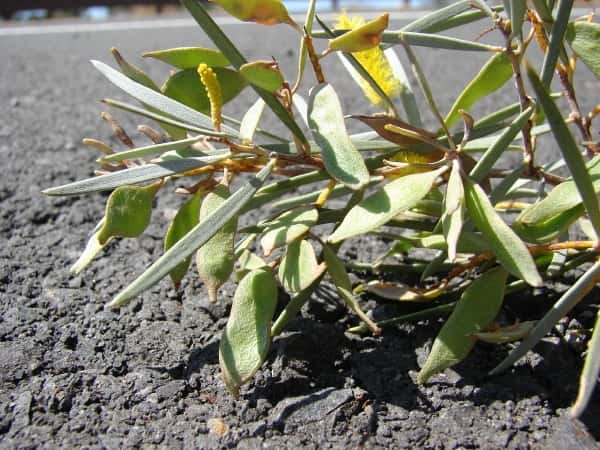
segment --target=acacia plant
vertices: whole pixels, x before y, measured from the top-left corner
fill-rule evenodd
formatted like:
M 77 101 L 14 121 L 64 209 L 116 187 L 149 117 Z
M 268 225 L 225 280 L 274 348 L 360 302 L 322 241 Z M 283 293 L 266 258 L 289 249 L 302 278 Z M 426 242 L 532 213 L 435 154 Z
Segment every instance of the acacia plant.
M 286 79 L 276 60 L 247 61 L 198 0 L 181 0 L 216 48 L 184 47 L 144 53 L 175 68 L 161 87 L 113 49 L 119 70 L 96 60 L 92 64 L 110 81 L 138 101 L 137 105 L 106 99 L 104 104 L 156 121 L 162 132 L 144 125 L 139 129 L 155 143 L 137 148 L 112 116 L 104 114 L 127 149 L 118 152 L 93 138 L 83 141 L 103 151 L 96 177 L 45 190 L 47 195 L 72 195 L 111 190 L 104 215 L 72 271 L 79 273 L 115 238 L 139 236 L 149 224 L 154 196 L 173 188 L 183 200 L 164 237 L 164 254 L 106 306 L 117 309 L 168 275 L 177 288 L 193 261 L 212 301 L 219 301 L 219 287 L 233 277 L 238 283 L 220 346 L 220 363 L 226 386 L 235 396 L 265 361 L 272 340 L 298 312 L 324 278 L 329 277 L 341 299 L 363 323 L 348 331 L 380 333 L 382 327 L 404 321 L 449 314 L 417 379 L 421 383 L 465 358 L 478 340 L 500 344 L 523 339 L 491 373 L 503 372 L 548 333 L 555 323 L 587 295 L 600 278 L 599 237 L 600 145 L 591 128 L 600 110 L 582 111 L 576 95 L 575 70 L 583 65 L 600 78 L 600 26 L 591 15 L 572 19 L 572 0 L 507 0 L 492 7 L 482 0 L 461 0 L 392 31 L 387 13 L 371 21 L 342 15 L 335 26 L 328 26 L 315 15 L 315 0 L 311 0 L 304 25 L 297 24 L 280 0 L 212 0 L 236 18 L 261 25 L 287 24 L 299 37 L 299 61 L 293 85 Z M 461 90 L 446 115 L 439 108 L 414 47 L 489 54 L 479 73 Z M 539 288 L 575 268 L 584 273 L 536 323 L 497 324 L 495 320 L 506 294 L 533 287 Z M 335 54 L 380 113 L 345 116 L 335 87 L 336 73 L 325 73 L 320 61 Z M 600 367 L 600 319 L 591 335 L 573 415 L 580 415 L 590 398 Z M 346 261 L 337 254 L 343 243 L 364 235 L 382 236 L 392 242 L 389 251 L 376 261 Z M 362 309 L 359 299 L 364 292 L 388 301 L 423 303 L 423 311 L 375 323 Z M 468 113 L 479 101 L 508 84 L 515 86 L 514 101 L 481 118 Z M 497 44 L 455 38 L 440 33 L 477 20 Z M 240 120 L 225 115 L 222 108 L 248 86 L 257 99 Z M 555 141 L 562 157 L 550 164 L 538 164 L 548 145 L 538 146 L 542 135 Z M 414 92 L 418 85 L 436 125 L 426 130 Z M 260 128 L 261 116 L 267 107 L 286 129 L 280 133 Z M 369 272 L 376 279 L 353 288 L 347 271 Z M 317 81 L 304 100 L 300 93 L 304 71 L 312 70 Z M 263 218 L 252 226 L 238 227 L 239 216 L 257 210 Z M 348 134 L 345 121 L 358 120 L 372 129 L 366 133 Z M 403 272 L 421 273 L 421 283 L 412 286 L 398 280 Z M 570 240 L 569 230 L 578 223 L 587 240 Z M 526 56 L 534 46 L 544 54 L 541 64 Z M 277 317 L 278 290 L 290 294 Z

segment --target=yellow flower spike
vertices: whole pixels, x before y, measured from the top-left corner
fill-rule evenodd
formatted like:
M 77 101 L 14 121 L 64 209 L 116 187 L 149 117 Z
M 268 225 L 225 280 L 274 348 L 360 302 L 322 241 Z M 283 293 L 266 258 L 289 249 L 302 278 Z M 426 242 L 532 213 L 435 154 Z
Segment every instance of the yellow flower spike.
M 383 32 L 387 27 L 389 23 L 389 14 L 387 13 L 367 23 L 365 23 L 338 37 L 329 41 L 329 49 L 335 51 L 340 51 L 354 53 L 369 50 L 378 46 L 381 42 Z
M 254 22 L 265 25 L 273 25 L 282 23 L 286 23 L 291 25 L 297 27 L 281 0 L 209 0 L 219 5 L 230 14 L 240 20 L 250 22 Z
M 375 45 L 371 49 L 363 51 L 352 53 L 362 66 L 376 82 L 379 87 L 391 98 L 399 95 L 402 90 L 402 86 L 399 80 L 395 76 L 392 68 L 386 56 L 379 46 Z M 344 29 L 353 30 L 364 26 L 366 22 L 363 17 L 349 17 L 345 13 L 338 17 L 335 29 Z M 383 100 L 370 84 L 360 77 L 360 86 L 368 100 L 375 105 L 383 105 Z
M 220 131 L 222 120 L 221 113 L 223 103 L 220 85 L 216 76 L 213 70 L 204 63 L 199 65 L 197 70 L 202 82 L 204 85 L 210 102 L 211 116 L 215 130 Z

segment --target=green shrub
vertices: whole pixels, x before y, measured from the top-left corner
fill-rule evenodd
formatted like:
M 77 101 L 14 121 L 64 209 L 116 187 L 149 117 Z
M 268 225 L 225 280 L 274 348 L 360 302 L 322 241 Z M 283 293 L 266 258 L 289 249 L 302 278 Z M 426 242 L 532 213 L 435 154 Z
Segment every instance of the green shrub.
M 74 195 L 114 189 L 107 202 L 106 213 L 72 271 L 80 273 L 113 238 L 139 236 L 148 225 L 154 196 L 176 184 L 184 201 L 166 233 L 164 254 L 107 305 L 116 309 L 170 274 L 176 288 L 187 273 L 195 252 L 198 272 L 215 302 L 221 285 L 233 276 L 239 283 L 220 348 L 220 360 L 227 387 L 235 395 L 265 361 L 272 338 L 280 333 L 327 275 L 335 285 L 341 299 L 364 323 L 348 331 L 380 333 L 383 327 L 403 321 L 450 313 L 417 380 L 421 383 L 465 358 L 479 339 L 499 344 L 524 339 L 491 374 L 504 370 L 535 345 L 600 279 L 597 238 L 599 234 L 600 146 L 591 129 L 600 109 L 581 111 L 576 97 L 575 68 L 585 64 L 597 78 L 600 74 L 600 25 L 590 16 L 571 21 L 572 0 L 508 0 L 492 8 L 482 0 L 462 0 L 391 32 L 387 13 L 370 22 L 342 15 L 333 30 L 315 16 L 315 1 L 311 2 L 303 27 L 294 22 L 280 0 L 213 0 L 239 19 L 267 25 L 288 24 L 299 36 L 299 61 L 294 85 L 287 82 L 275 60 L 248 62 L 197 0 L 181 0 L 216 48 L 177 48 L 144 54 L 176 68 L 161 87 L 113 49 L 120 71 L 95 60 L 94 65 L 106 78 L 140 102 L 140 106 L 107 99 L 104 103 L 156 121 L 164 132 L 143 128 L 156 144 L 117 152 L 97 140 L 86 141 L 102 150 L 99 176 L 44 191 L 49 195 Z M 458 96 L 444 118 L 412 47 L 488 53 L 489 59 Z M 540 286 L 581 265 L 585 272 L 540 321 L 501 326 L 494 322 L 506 293 Z M 371 132 L 349 135 L 334 81 L 336 74 L 324 72 L 319 61 L 335 53 L 371 102 L 382 110 L 380 114 L 350 116 L 371 128 Z M 424 303 L 423 311 L 375 323 L 362 311 L 358 297 L 362 291 L 392 301 Z M 394 241 L 386 255 L 373 262 L 344 261 L 337 254 L 344 242 L 363 235 L 383 236 Z M 600 325 L 592 334 L 573 415 L 580 415 L 589 400 L 600 368 Z M 485 117 L 473 117 L 467 110 L 511 81 L 515 88 L 514 102 Z M 492 45 L 454 38 L 440 33 L 477 20 L 497 34 L 500 44 Z M 376 279 L 353 289 L 347 270 L 360 270 L 378 274 L 421 273 L 424 283 L 414 286 Z M 438 129 L 425 131 L 413 89 L 395 50 L 403 52 L 429 108 L 438 123 Z M 223 115 L 222 106 L 248 87 L 254 90 L 257 100 L 240 121 Z M 552 134 L 563 158 L 550 165 L 538 165 L 538 137 Z M 259 127 L 264 109 L 269 107 L 290 135 L 270 132 Z M 305 70 L 312 70 L 318 82 L 305 101 L 298 92 Z M 237 217 L 255 209 L 262 213 L 262 221 L 239 230 Z M 522 155 L 515 167 L 497 168 L 499 159 L 508 152 Z M 540 68 L 527 60 L 527 51 L 539 47 L 545 55 Z M 291 298 L 276 318 L 277 289 L 286 290 Z M 569 240 L 567 231 L 579 223 L 588 240 Z M 409 252 L 422 249 L 436 250 L 430 260 L 411 259 Z M 126 132 L 107 115 L 120 139 L 131 148 Z M 386 264 L 384 259 L 396 255 L 405 255 L 402 264 Z M 560 111 L 555 101 L 564 96 L 569 111 Z M 332 198 L 346 199 L 341 208 L 329 206 Z M 329 39 L 326 51 L 316 53 L 321 39 Z M 232 178 L 241 178 L 241 188 L 230 189 Z M 312 187 L 305 194 L 294 193 L 300 186 Z M 560 92 L 549 90 L 555 76 Z M 315 17 L 323 30 L 312 31 Z

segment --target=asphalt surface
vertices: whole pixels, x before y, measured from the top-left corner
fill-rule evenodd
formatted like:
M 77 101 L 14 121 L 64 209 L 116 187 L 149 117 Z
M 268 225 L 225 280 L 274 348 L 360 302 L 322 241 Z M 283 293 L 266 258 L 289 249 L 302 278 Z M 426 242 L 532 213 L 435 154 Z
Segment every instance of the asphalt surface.
M 109 49 L 114 46 L 158 81 L 168 76 L 167 66 L 137 58 L 143 51 L 189 45 L 211 46 L 199 28 L 158 27 L 145 29 L 0 36 L 0 155 L 3 169 L 0 190 L 0 448 L 120 448 L 124 447 L 171 448 L 344 448 L 362 446 L 373 448 L 575 448 L 572 437 L 581 436 L 579 448 L 594 448 L 585 430 L 564 421 L 563 414 L 575 395 L 579 361 L 559 339 L 552 338 L 510 373 L 492 380 L 484 379 L 485 372 L 504 356 L 505 350 L 494 348 L 479 349 L 461 369 L 423 388 L 414 384 L 415 374 L 440 323 L 404 327 L 381 338 L 350 338 L 342 332 L 349 323 L 344 309 L 318 299 L 274 345 L 267 365 L 236 402 L 227 395 L 219 376 L 216 343 L 228 313 L 228 303 L 209 305 L 198 282 L 186 281 L 182 298 L 164 283 L 118 314 L 103 311 L 103 304 L 158 256 L 172 198 L 159 200 L 155 222 L 141 239 L 119 242 L 84 275 L 73 278 L 66 271 L 79 254 L 93 225 L 101 216 L 106 195 L 51 200 L 39 195 L 42 189 L 92 175 L 97 155 L 80 144 L 82 138 L 91 136 L 113 142 L 108 126 L 99 119 L 101 97 L 128 99 L 99 75 L 87 61 L 95 58 L 111 63 Z M 418 54 L 442 111 L 447 111 L 458 94 L 478 70 L 487 55 L 419 49 Z M 275 57 L 293 80 L 298 38 L 286 28 L 227 25 L 225 29 L 249 60 Z M 332 57 L 325 65 L 325 74 L 343 96 L 344 112 L 351 114 L 374 110 Z M 583 111 L 598 103 L 599 82 L 584 70 L 578 83 Z M 473 108 L 476 118 L 517 100 L 510 86 Z M 368 260 L 383 251 L 381 242 L 364 240 L 349 250 L 354 258 Z M 239 117 L 254 98 L 248 89 L 239 100 L 226 107 L 229 115 Z M 138 120 L 114 111 L 139 145 L 148 142 L 134 130 Z M 453 35 L 472 40 L 486 27 L 481 24 L 458 29 Z M 584 421 L 598 436 L 598 402 Z M 543 160 L 556 159 L 556 147 L 542 146 L 539 157 Z M 221 437 L 213 419 L 221 419 L 230 429 Z M 304 94 L 315 80 L 309 75 L 302 90 Z M 272 116 L 265 118 L 264 127 L 277 126 Z M 435 123 L 429 114 L 425 123 L 432 128 Z M 232 294 L 232 286 L 225 287 L 225 299 Z M 394 305 L 383 307 L 383 314 L 393 310 Z M 541 302 L 546 294 L 531 299 Z

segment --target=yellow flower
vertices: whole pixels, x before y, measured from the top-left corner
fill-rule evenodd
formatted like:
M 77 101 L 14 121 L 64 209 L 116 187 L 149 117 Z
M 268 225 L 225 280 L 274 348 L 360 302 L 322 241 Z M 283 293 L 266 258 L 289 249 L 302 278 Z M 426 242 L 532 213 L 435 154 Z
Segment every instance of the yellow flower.
M 395 77 L 391 66 L 388 60 L 379 46 L 377 46 L 371 49 L 359 52 L 351 53 L 360 63 L 386 94 L 388 97 L 392 98 L 400 94 L 402 86 L 399 80 Z M 344 11 L 337 19 L 336 29 L 353 30 L 367 23 L 364 18 L 359 16 L 349 17 Z M 368 99 L 375 105 L 382 105 L 383 101 L 374 89 L 364 79 L 360 78 L 360 86 Z

